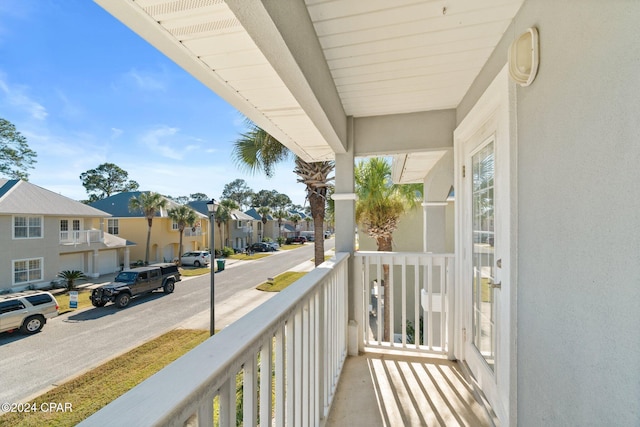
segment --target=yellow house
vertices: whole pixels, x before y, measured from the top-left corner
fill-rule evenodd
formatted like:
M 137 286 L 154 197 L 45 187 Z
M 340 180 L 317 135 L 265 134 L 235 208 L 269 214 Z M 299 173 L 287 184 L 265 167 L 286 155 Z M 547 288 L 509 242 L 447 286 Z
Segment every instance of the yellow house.
M 140 196 L 141 192 L 123 192 L 95 202 L 90 205 L 113 215 L 105 223 L 107 232 L 136 243 L 137 245 L 131 248 L 130 262 L 144 261 L 148 227 L 147 220 L 141 210 L 129 210 L 129 203 L 131 198 Z M 165 197 L 166 203 L 165 207 L 157 211 L 152 223 L 149 251 L 149 262 L 169 262 L 180 255 L 179 240 L 180 236 L 177 223 L 171 220 L 168 215 L 169 210 L 180 205 Z M 192 228 L 185 228 L 183 235 L 183 252 L 191 250 L 202 250 L 208 248 L 209 222 L 207 216 L 195 211 L 198 219 Z

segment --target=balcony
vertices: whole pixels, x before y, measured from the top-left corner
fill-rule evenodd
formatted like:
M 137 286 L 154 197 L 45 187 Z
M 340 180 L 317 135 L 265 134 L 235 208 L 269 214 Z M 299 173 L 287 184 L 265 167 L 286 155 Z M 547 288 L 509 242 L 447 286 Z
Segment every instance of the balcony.
M 449 361 L 452 326 L 449 318 L 452 311 L 452 255 L 373 253 L 338 254 L 283 291 L 83 422 L 82 426 L 121 425 L 152 426 L 234 426 L 241 422 L 244 426 L 375 425 L 429 425 L 457 423 L 464 425 L 491 425 L 483 406 L 475 400 L 473 389 L 456 363 Z M 393 331 L 393 340 L 385 341 L 385 312 L 389 322 L 388 335 Z M 348 322 L 350 305 L 359 322 Z M 386 299 L 380 284 L 385 279 Z M 359 296 L 349 304 L 348 295 Z
M 71 231 L 60 231 L 60 236 L 59 241 L 60 245 L 70 245 L 74 246 L 83 245 L 90 245 L 93 243 L 99 243 L 103 242 L 103 232 L 100 230 L 75 230 Z

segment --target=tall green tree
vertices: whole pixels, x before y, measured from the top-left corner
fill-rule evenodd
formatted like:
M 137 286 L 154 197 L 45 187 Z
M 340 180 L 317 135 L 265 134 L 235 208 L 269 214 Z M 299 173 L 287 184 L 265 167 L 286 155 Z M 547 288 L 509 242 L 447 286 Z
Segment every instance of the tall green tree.
M 261 217 L 261 221 L 263 225 L 262 229 L 263 227 L 262 240 L 265 236 L 266 228 L 266 225 L 268 221 L 268 217 L 271 213 L 271 209 L 267 206 L 262 206 L 257 208 L 257 212 Z
M 29 148 L 26 137 L 21 134 L 12 123 L 0 117 L 0 175 L 12 179 L 19 179 L 28 180 L 28 169 L 32 169 L 37 157 L 37 153 Z
M 210 198 L 209 198 L 207 194 L 199 192 L 191 194 L 190 193 L 189 199 L 192 201 L 208 201 L 212 199 Z
M 141 211 L 147 220 L 148 227 L 145 257 L 145 264 L 148 264 L 149 260 L 150 241 L 153 219 L 158 211 L 165 207 L 166 207 L 167 201 L 161 194 L 153 192 L 142 192 L 136 197 L 132 197 L 129 201 L 129 207 L 130 211 Z
M 198 217 L 195 211 L 191 208 L 187 206 L 179 206 L 168 211 L 168 216 L 177 224 L 179 233 L 179 244 L 178 265 L 182 266 L 181 265 L 181 256 L 183 253 L 183 236 L 184 230 L 186 226 L 192 227 L 195 222 L 197 221 Z
M 220 202 L 216 211 L 216 217 L 215 219 L 217 226 L 218 224 L 221 246 L 221 250 L 224 249 L 224 235 L 222 229 L 222 225 L 228 223 L 231 218 L 232 211 L 239 208 L 235 201 L 229 199 L 225 199 Z
M 251 200 L 254 194 L 254 192 L 248 185 L 245 180 L 241 179 L 236 179 L 229 183 L 225 184 L 222 194 L 222 199 L 229 199 L 235 201 L 237 205 L 241 208 L 251 205 Z
M 279 163 L 287 160 L 295 156 L 292 152 L 264 130 L 254 124 L 250 124 L 250 129 L 234 142 L 234 148 L 232 154 L 234 160 L 239 167 L 253 173 L 264 172 L 267 177 L 273 176 L 275 166 Z M 296 156 L 294 172 L 300 177 L 296 180 L 305 185 L 312 216 L 314 220 L 314 235 L 315 239 L 314 248 L 314 258 L 316 266 L 324 261 L 324 250 L 323 227 L 327 189 L 334 178 L 330 176 L 334 169 L 335 165 L 333 161 L 326 161 L 309 163 Z
M 140 187 L 136 181 L 128 179 L 128 172 L 113 163 L 103 163 L 96 168 L 84 172 L 80 175 L 80 179 L 89 196 L 89 202 L 100 200 L 121 192 L 135 191 Z
M 355 189 L 357 197 L 356 208 L 356 221 L 368 235 L 376 240 L 378 251 L 392 251 L 392 234 L 396 230 L 400 216 L 419 202 L 420 185 L 398 185 L 392 183 L 392 171 L 390 163 L 382 158 L 371 158 L 356 165 L 355 172 Z M 384 290 L 384 340 L 388 342 L 390 338 L 389 321 L 390 308 L 389 299 L 390 291 Z M 384 263 L 383 268 L 384 281 L 383 285 L 389 285 L 389 265 Z

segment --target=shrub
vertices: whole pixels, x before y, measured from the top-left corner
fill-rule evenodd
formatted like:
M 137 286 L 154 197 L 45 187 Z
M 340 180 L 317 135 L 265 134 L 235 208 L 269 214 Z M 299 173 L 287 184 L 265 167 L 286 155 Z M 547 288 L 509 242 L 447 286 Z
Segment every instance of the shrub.
M 65 280 L 66 284 L 65 288 L 69 291 L 75 290 L 75 281 L 87 278 L 84 273 L 78 270 L 65 270 L 60 272 L 57 276 Z
M 286 238 L 281 236 L 277 238 L 277 241 L 280 246 L 284 245 L 286 241 Z
M 235 252 L 232 248 L 225 246 L 222 252 L 224 257 L 228 257 L 234 254 Z

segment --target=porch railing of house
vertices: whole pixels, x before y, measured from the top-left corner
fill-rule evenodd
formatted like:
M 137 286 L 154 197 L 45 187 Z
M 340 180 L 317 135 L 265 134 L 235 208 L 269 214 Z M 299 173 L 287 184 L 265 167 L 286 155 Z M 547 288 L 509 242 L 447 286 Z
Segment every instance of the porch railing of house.
M 453 329 L 452 312 L 453 314 L 454 254 L 446 254 L 388 252 L 356 252 L 354 266 L 357 286 L 356 295 L 363 295 L 362 308 L 362 318 L 359 324 L 363 326 L 364 347 L 378 347 L 452 355 Z M 386 340 L 384 333 L 384 314 L 385 292 L 390 292 L 386 299 L 389 305 L 389 334 Z M 389 287 L 384 281 L 385 268 L 388 268 Z
M 240 422 L 245 426 L 303 426 L 318 425 L 327 417 L 347 352 L 347 302 L 348 254 L 338 252 L 335 258 L 324 263 L 278 294 L 81 423 L 82 426 L 127 425 L 136 426 L 213 426 L 215 412 L 219 426 L 235 426 Z
M 98 243 L 103 242 L 103 232 L 100 230 L 71 230 L 67 231 L 60 231 L 60 244 L 67 245 L 76 245 L 85 244 L 89 245 L 93 243 Z
M 184 237 L 192 237 L 201 236 L 203 235 L 202 228 L 198 227 L 188 228 L 190 227 L 185 227 L 184 232 Z

